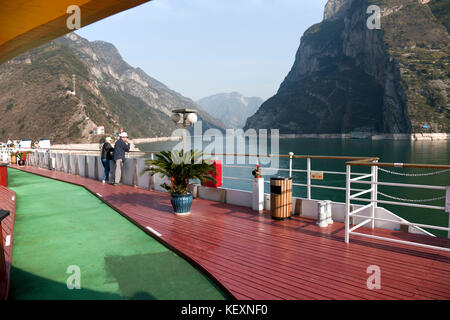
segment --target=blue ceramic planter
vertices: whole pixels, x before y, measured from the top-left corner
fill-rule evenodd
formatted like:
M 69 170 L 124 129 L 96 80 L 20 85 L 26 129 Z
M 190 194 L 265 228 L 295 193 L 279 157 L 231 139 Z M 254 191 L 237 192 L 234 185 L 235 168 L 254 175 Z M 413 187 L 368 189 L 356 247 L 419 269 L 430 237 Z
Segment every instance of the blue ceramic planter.
M 190 213 L 191 206 L 192 204 L 193 198 L 191 193 L 187 194 L 176 194 L 172 193 L 172 197 L 171 201 L 175 214 L 179 215 L 188 214 Z

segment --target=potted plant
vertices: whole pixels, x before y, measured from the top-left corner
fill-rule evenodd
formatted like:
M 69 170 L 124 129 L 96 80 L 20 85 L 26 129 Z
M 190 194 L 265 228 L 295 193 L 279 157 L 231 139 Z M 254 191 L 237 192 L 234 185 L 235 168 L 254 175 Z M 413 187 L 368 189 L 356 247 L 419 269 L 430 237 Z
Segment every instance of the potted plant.
M 20 166 L 24 166 L 25 164 L 26 159 L 27 155 L 28 154 L 32 152 L 29 151 L 25 151 L 21 152 L 17 152 L 16 154 L 19 160 L 18 161 L 18 165 Z
M 10 156 L 11 160 L 12 165 L 13 164 L 17 164 L 17 154 L 19 153 L 15 152 L 11 152 Z
M 158 173 L 169 178 L 172 184 L 163 183 L 162 187 L 171 193 L 172 198 L 171 201 L 175 214 L 180 215 L 189 214 L 193 199 L 189 188 L 190 180 L 197 179 L 201 182 L 208 181 L 215 181 L 215 178 L 210 174 L 215 171 L 215 167 L 210 163 L 202 158 L 203 154 L 200 152 L 192 150 L 185 153 L 183 150 L 176 150 L 172 151 L 162 151 L 156 155 L 156 160 L 146 160 L 147 168 L 143 170 L 142 174 L 146 172 L 150 172 L 152 176 Z

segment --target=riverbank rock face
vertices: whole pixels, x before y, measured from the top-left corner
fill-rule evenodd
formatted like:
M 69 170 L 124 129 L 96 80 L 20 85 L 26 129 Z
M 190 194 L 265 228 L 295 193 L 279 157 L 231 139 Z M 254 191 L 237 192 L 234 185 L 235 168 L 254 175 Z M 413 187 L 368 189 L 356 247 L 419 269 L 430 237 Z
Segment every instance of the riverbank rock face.
M 439 0 L 423 3 L 418 0 L 330 0 L 325 7 L 324 20 L 308 29 L 303 36 L 291 70 L 280 87 L 276 95 L 266 101 L 254 116 L 249 118 L 245 128 L 279 128 L 281 133 L 338 133 L 359 132 L 398 133 L 425 132 L 450 132 L 450 119 L 448 97 L 450 69 L 449 60 L 450 56 L 448 26 L 450 2 Z M 368 19 L 375 17 L 373 11 L 368 8 L 374 4 L 380 9 L 381 29 L 368 28 Z
M 342 18 L 345 14 L 348 9 L 350 8 L 352 0 L 329 0 L 326 5 L 325 7 L 324 14 L 324 20 L 329 20 Z
M 0 141 L 10 139 L 31 139 L 50 138 L 53 143 L 96 143 L 103 137 L 92 133 L 94 127 L 104 125 L 105 134 L 112 135 L 114 131 L 123 128 L 132 138 L 159 137 L 170 136 L 178 126 L 171 121 L 172 110 L 185 108 L 198 110 L 198 119 L 203 121 L 203 129 L 214 128 L 225 129 L 222 123 L 206 113 L 193 101 L 172 90 L 162 83 L 146 74 L 142 69 L 133 67 L 123 60 L 118 50 L 110 43 L 102 41 L 89 41 L 73 33 L 64 36 L 0 65 L 0 120 Z M 76 85 L 75 94 L 73 90 L 73 75 L 75 75 Z

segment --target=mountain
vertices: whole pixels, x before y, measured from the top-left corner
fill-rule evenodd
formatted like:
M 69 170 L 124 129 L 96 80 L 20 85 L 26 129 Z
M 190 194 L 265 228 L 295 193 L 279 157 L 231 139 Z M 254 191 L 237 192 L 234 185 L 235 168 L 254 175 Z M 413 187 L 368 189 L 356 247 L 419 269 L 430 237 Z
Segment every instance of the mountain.
M 199 105 L 212 116 L 221 121 L 225 124 L 227 128 L 240 128 L 244 127 L 246 120 L 256 112 L 263 102 L 262 98 L 256 97 L 245 97 L 241 94 L 236 92 L 230 93 L 221 93 L 203 98 L 197 101 L 198 106 Z
M 95 126 L 104 125 L 106 134 L 111 134 L 119 128 L 124 128 L 132 138 L 162 136 L 170 136 L 176 125 L 170 120 L 171 110 L 182 108 L 198 109 L 199 120 L 203 120 L 203 130 L 214 127 L 224 130 L 223 124 L 210 116 L 191 100 L 170 89 L 165 85 L 149 76 L 139 68 L 134 68 L 124 61 L 117 50 L 112 44 L 101 41 L 90 42 L 74 33 L 71 33 L 46 44 L 8 62 L 0 65 L 0 129 L 0 140 L 28 138 L 34 139 L 49 138 L 56 143 L 98 141 L 98 137 L 89 133 Z M 72 74 L 76 77 L 76 94 L 73 96 Z
M 450 107 L 448 98 L 450 83 L 450 38 L 448 33 L 450 5 L 448 0 L 329 0 L 325 8 L 323 21 L 311 27 L 304 33 L 291 70 L 280 87 L 276 95 L 267 100 L 254 115 L 247 120 L 246 128 L 279 128 L 281 133 L 346 133 L 354 131 L 367 131 L 383 133 L 440 132 L 450 132 Z M 381 10 L 381 29 L 371 29 L 366 25 L 371 15 L 367 12 L 370 5 L 377 5 Z

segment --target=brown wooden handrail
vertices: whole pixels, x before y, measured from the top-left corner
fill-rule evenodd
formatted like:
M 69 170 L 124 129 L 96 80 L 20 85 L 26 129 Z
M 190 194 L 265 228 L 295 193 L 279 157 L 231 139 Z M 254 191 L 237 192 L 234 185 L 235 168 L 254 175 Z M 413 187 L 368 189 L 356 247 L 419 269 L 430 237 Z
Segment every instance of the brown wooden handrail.
M 403 163 L 387 163 L 377 162 L 357 161 L 350 161 L 345 164 L 352 165 L 368 166 L 387 167 L 409 168 L 416 168 L 435 169 L 450 169 L 450 165 L 445 165 L 425 164 Z
M 325 156 L 317 155 L 319 156 L 313 155 L 293 155 L 292 158 L 295 159 L 305 159 L 309 158 L 314 159 L 324 159 L 347 160 L 364 160 L 369 159 L 366 157 L 344 156 Z M 252 157 L 258 157 L 263 158 L 267 157 L 290 158 L 290 155 L 283 155 L 267 154 L 261 155 L 255 154 L 257 155 L 249 154 L 235 154 L 217 153 L 213 154 L 209 153 L 204 153 L 204 155 L 215 156 L 229 156 Z M 49 149 L 33 149 L 37 151 L 42 150 L 48 151 L 47 150 L 51 151 L 84 152 L 98 152 L 102 150 L 75 149 L 53 148 Z M 153 154 L 160 153 L 156 151 L 139 151 L 134 150 L 128 152 L 130 153 Z M 379 160 L 379 158 L 369 158 L 371 159 Z
M 214 154 L 204 153 L 204 155 L 226 156 L 235 156 L 256 157 L 262 157 L 260 158 L 269 157 L 287 158 L 298 159 L 308 159 L 306 158 L 315 159 L 324 159 L 345 160 L 364 160 L 368 159 L 373 160 L 378 160 L 380 159 L 376 157 L 372 158 L 363 157 L 347 156 L 324 156 L 318 155 L 320 156 L 310 155 L 291 155 L 293 156 L 287 155 L 262 155 L 240 154 Z
M 351 165 L 367 166 L 390 167 L 415 168 L 440 169 L 450 169 L 450 165 L 430 164 L 399 163 L 390 163 L 376 162 L 381 159 L 378 157 L 366 157 L 344 156 L 333 156 L 311 155 L 272 155 L 274 154 L 266 155 L 238 154 L 232 154 L 220 153 L 214 154 L 206 153 L 203 155 L 214 156 L 224 156 L 247 157 L 271 158 L 272 157 L 299 159 L 318 159 L 341 160 L 350 160 L 345 163 Z M 49 149 L 35 149 L 36 151 L 43 150 L 55 151 L 88 152 L 99 152 L 100 150 L 72 149 L 51 148 Z M 128 153 L 151 154 L 155 154 L 159 152 L 155 151 L 131 151 Z

